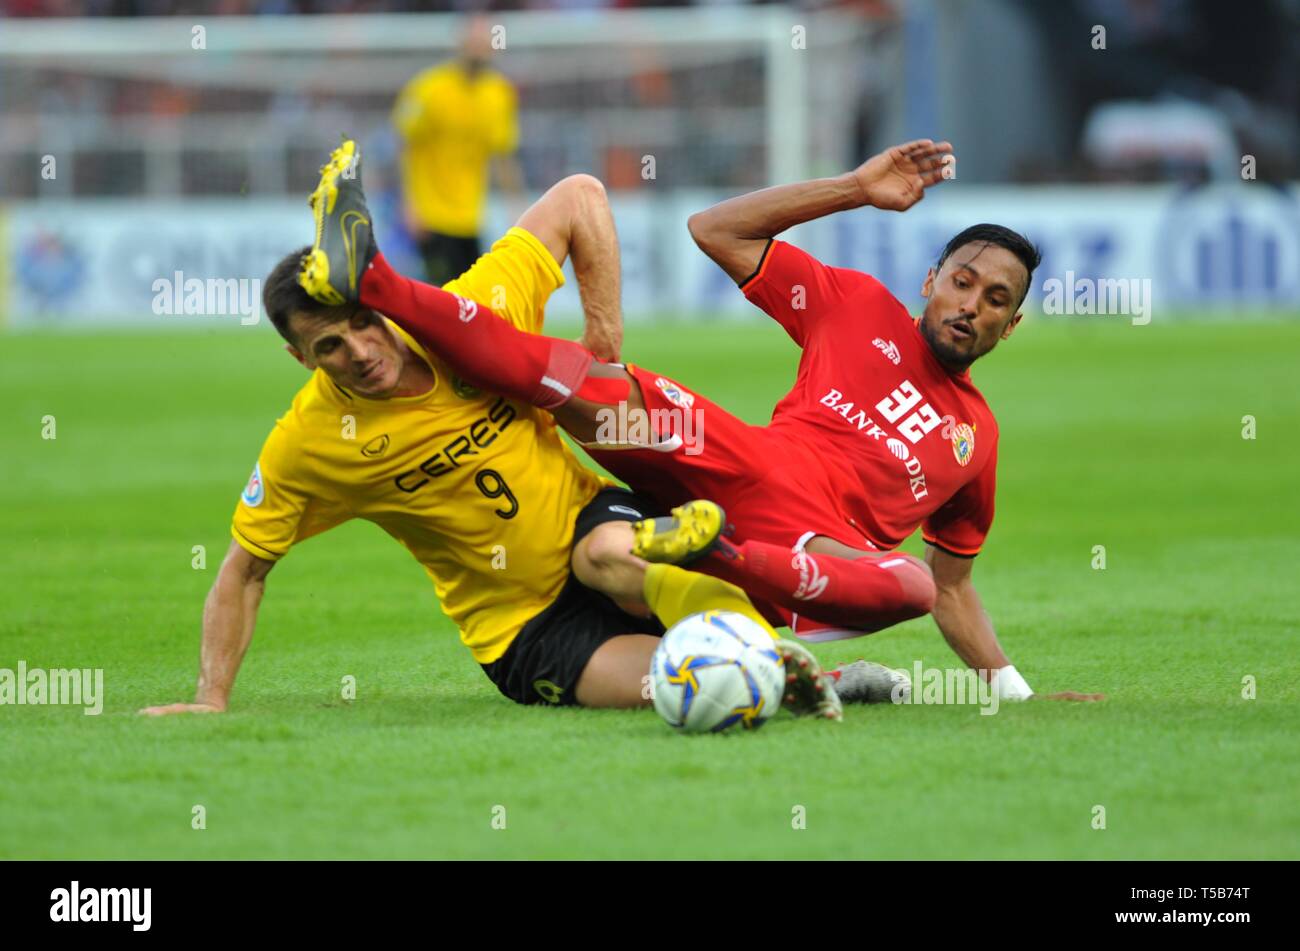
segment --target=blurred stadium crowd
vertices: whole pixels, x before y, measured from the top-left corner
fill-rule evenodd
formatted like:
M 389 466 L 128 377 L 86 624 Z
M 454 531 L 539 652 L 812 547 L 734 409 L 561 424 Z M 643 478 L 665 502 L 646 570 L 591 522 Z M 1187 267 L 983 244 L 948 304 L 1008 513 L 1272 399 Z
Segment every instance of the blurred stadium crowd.
M 444 0 L 0 0 L 0 244 L 11 249 L 8 311 L 17 326 L 68 320 L 111 323 L 148 312 L 150 281 L 159 274 L 263 275 L 297 233 L 303 195 L 341 131 L 359 139 L 366 153 L 366 186 L 386 251 L 410 270 L 500 231 L 533 193 L 575 171 L 598 175 L 611 191 L 626 249 L 625 290 L 646 320 L 669 314 L 715 319 L 747 313 L 745 301 L 682 239 L 685 216 L 731 193 L 844 171 L 889 144 L 930 135 L 956 144 L 962 188 L 944 189 L 919 215 L 838 217 L 806 236 L 823 256 L 878 274 L 890 286 L 919 287 L 940 235 L 966 223 L 1010 217 L 1044 246 L 1044 273 L 1155 279 L 1168 312 L 1300 313 L 1300 0 L 851 0 L 847 2 L 642 4 L 621 0 Z M 513 92 L 515 117 L 486 136 L 464 130 L 494 112 L 460 94 L 422 97 L 421 122 L 404 125 L 398 92 L 429 72 L 444 74 L 473 11 L 503 37 L 483 61 Z M 448 182 L 457 176 L 414 171 L 413 146 L 493 172 L 461 193 L 483 196 L 476 236 L 469 216 L 410 200 L 413 180 Z M 576 292 L 554 302 L 554 313 L 581 314 Z
M 855 0 L 805 6 L 836 9 L 863 24 L 812 69 L 809 99 L 834 89 L 840 98 L 811 102 L 815 173 L 841 169 L 889 141 L 927 129 L 961 139 L 966 179 L 985 182 L 1203 181 L 1235 177 L 1243 154 L 1255 155 L 1261 180 L 1300 179 L 1300 0 L 1259 0 L 1245 7 L 1216 0 Z M 0 56 L 0 197 L 25 198 L 42 192 L 32 159 L 56 140 L 75 149 L 75 195 L 278 193 L 305 179 L 318 160 L 322 128 L 346 127 L 382 140 L 393 95 L 409 75 L 449 54 L 431 48 L 427 56 L 387 62 L 384 75 L 369 63 L 340 88 L 313 80 L 250 82 L 250 75 L 205 78 L 142 63 L 108 69 L 66 57 L 17 65 Z M 500 67 L 517 87 L 522 127 L 520 163 L 532 188 L 575 170 L 593 171 L 618 190 L 642 187 L 640 158 L 649 151 L 660 157 L 659 182 L 673 186 L 743 188 L 765 184 L 764 59 L 758 55 L 722 53 L 712 62 L 685 60 L 650 44 L 606 53 L 620 62 L 601 67 L 599 50 L 582 50 L 581 57 L 503 61 Z M 592 11 L 651 6 L 743 7 L 744 0 L 644 3 L 639 0 L 436 0 L 0 0 L 7 17 L 105 17 L 487 10 Z M 939 104 L 931 115 L 908 100 L 919 74 L 947 70 L 948 80 L 931 94 Z M 953 101 L 987 83 L 1002 83 L 970 109 Z M 937 45 L 917 48 L 912 22 L 924 17 Z M 1095 23 L 1108 27 L 1104 52 L 1088 43 Z M 170 172 L 150 154 L 172 153 Z
M 0 11 L 12 16 L 152 16 L 325 14 L 500 11 L 521 10 L 580 10 L 655 7 L 738 5 L 772 3 L 778 0 L 496 0 L 488 4 L 480 0 L 1 0 Z M 827 6 L 829 2 L 811 2 L 805 6 Z

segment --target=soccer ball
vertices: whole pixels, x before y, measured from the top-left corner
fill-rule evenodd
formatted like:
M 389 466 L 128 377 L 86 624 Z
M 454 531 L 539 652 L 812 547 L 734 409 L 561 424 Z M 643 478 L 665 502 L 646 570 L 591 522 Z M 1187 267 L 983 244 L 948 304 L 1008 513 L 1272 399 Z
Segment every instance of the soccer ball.
M 667 631 L 652 658 L 651 668 L 654 708 L 672 726 L 686 732 L 717 732 L 739 724 L 748 729 L 757 728 L 779 709 L 785 682 L 784 663 L 767 631 L 752 619 L 731 611 L 707 611 L 684 618 Z

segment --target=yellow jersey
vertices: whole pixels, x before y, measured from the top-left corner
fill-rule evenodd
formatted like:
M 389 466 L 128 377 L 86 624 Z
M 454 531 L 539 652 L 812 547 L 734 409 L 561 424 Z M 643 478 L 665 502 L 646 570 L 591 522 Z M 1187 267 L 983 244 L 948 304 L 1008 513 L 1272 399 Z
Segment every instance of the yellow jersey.
M 406 200 L 420 223 L 429 230 L 456 237 L 472 237 L 479 232 L 488 185 L 490 157 L 515 151 L 517 145 L 516 94 L 510 82 L 502 75 L 486 68 L 471 76 L 457 60 L 424 71 L 408 82 L 397 99 L 391 118 L 403 142 L 401 161 L 402 181 Z
M 436 383 L 423 395 L 376 400 L 346 392 L 318 368 L 268 437 L 233 517 L 232 535 L 254 557 L 276 561 L 295 544 L 356 517 L 371 521 L 404 545 L 427 570 L 445 613 L 459 626 L 462 640 L 481 664 L 499 659 L 525 622 L 551 604 L 567 580 L 574 520 L 606 481 L 581 465 L 561 439 L 550 414 L 468 386 L 396 325 L 389 324 L 433 371 Z M 445 286 L 451 292 L 484 303 L 522 330 L 540 333 L 546 299 L 564 280 L 561 270 L 543 244 L 529 232 L 514 227 L 465 274 Z

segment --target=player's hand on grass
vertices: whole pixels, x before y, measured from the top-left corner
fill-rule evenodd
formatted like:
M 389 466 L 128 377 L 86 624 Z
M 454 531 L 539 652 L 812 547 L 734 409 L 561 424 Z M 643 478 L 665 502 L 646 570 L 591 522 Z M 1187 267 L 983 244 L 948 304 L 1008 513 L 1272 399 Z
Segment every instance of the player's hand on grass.
M 923 198 L 925 189 L 953 176 L 951 169 L 955 169 L 955 157 L 950 143 L 921 139 L 890 148 L 870 158 L 852 173 L 861 188 L 865 204 L 885 210 L 905 211 Z
M 212 703 L 173 703 L 175 704 L 153 706 L 142 709 L 137 712 L 142 715 L 153 716 L 159 716 L 183 713 L 219 713 L 224 711 L 225 707 Z
M 1066 701 L 1091 702 L 1101 701 L 1105 699 L 1105 695 L 1100 693 L 1082 693 L 1071 691 L 1066 691 L 1049 694 L 1035 694 L 1029 699 L 1036 699 Z

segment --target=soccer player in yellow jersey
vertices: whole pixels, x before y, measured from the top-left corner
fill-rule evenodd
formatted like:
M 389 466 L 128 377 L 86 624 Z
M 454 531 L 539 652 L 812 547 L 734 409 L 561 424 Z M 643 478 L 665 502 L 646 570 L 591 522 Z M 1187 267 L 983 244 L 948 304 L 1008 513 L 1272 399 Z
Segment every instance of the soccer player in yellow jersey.
M 516 702 L 621 707 L 646 705 L 645 677 L 664 625 L 707 608 L 737 609 L 765 624 L 739 588 L 670 564 L 650 565 L 632 555 L 633 524 L 655 514 L 645 499 L 603 480 L 581 465 L 560 439 L 553 418 L 541 409 L 472 388 L 384 316 L 354 304 L 333 306 L 312 300 L 296 281 L 306 247 L 284 258 L 265 281 L 264 307 L 292 354 L 312 375 L 268 437 L 234 513 L 233 541 L 205 605 L 199 681 L 194 702 L 147 708 L 150 714 L 224 711 L 252 632 L 267 575 L 292 546 L 355 517 L 372 521 L 408 549 L 430 575 L 445 613 L 458 625 L 463 641 L 502 693 Z M 553 187 L 466 273 L 446 286 L 468 302 L 479 302 L 526 331 L 541 331 L 545 301 L 563 282 L 561 263 L 571 256 L 586 311 L 585 346 L 616 360 L 621 343 L 617 242 L 603 186 L 591 176 L 572 176 Z M 809 652 L 782 641 L 797 708 L 837 717 L 838 703 Z M 720 518 L 665 519 L 665 534 L 677 536 L 683 558 L 706 552 L 722 529 Z
M 487 65 L 491 50 L 489 22 L 482 15 L 469 18 L 457 57 L 417 74 L 400 92 L 391 117 L 402 144 L 400 162 L 406 222 L 419 247 L 429 282 L 439 286 L 468 270 L 480 253 L 479 236 L 491 171 L 505 190 L 515 194 L 523 188 L 521 171 L 512 154 L 517 148 L 516 92 L 507 78 Z

